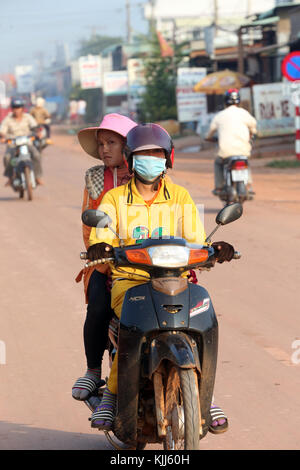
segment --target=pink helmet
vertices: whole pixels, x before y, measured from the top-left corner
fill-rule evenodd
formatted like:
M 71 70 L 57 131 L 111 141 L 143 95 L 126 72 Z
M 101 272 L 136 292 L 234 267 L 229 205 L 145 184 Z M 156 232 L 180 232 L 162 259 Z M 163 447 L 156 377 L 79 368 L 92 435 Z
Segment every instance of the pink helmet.
M 115 113 L 111 113 L 104 116 L 104 117 L 99 126 L 97 127 L 84 128 L 78 132 L 78 139 L 80 144 L 84 151 L 95 158 L 100 159 L 98 154 L 97 135 L 97 131 L 102 130 L 109 130 L 114 132 L 126 138 L 128 132 L 137 125 L 136 123 L 129 118 L 123 115 Z

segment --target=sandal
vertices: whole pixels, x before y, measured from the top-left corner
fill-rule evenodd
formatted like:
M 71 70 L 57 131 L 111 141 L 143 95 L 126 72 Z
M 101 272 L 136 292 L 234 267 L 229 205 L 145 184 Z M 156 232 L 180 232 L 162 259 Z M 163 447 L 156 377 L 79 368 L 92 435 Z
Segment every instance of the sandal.
M 107 387 L 103 393 L 103 397 L 100 405 L 96 407 L 95 411 L 92 413 L 91 420 L 91 427 L 96 428 L 100 430 L 104 430 L 108 431 L 112 429 L 112 425 L 115 417 L 116 411 L 116 407 L 117 395 L 111 393 Z
M 96 382 L 96 381 L 90 378 L 86 377 L 82 377 L 78 379 L 77 379 L 73 387 L 72 388 L 72 395 L 74 399 L 82 401 L 86 400 L 93 392 L 104 385 L 105 385 L 105 381 L 101 380 L 100 382 Z
M 209 428 L 209 431 L 214 434 L 219 434 L 227 431 L 228 427 L 228 420 L 222 409 L 214 405 L 212 405 L 210 409 L 210 413 L 212 421 L 212 422 Z

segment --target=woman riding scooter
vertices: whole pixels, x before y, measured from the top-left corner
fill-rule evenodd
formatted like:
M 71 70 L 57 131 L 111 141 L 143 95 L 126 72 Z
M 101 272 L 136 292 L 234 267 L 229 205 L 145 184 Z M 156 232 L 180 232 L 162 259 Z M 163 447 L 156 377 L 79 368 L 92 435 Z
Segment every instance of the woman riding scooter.
M 191 243 L 205 244 L 205 233 L 195 205 L 188 192 L 183 188 L 165 180 L 166 170 L 173 167 L 174 152 L 172 140 L 166 131 L 161 127 L 155 124 L 144 124 L 133 128 L 127 135 L 126 157 L 129 169 L 133 177 L 127 184 L 109 191 L 102 200 L 98 210 L 108 213 L 113 222 L 114 229 L 123 239 L 125 246 L 138 243 L 138 239 L 158 236 L 180 236 Z M 91 423 L 92 427 L 105 430 L 111 429 L 115 414 L 117 386 L 117 355 L 116 353 L 107 386 L 104 392 L 102 402 L 92 414 Z M 92 228 L 90 236 L 90 245 L 87 258 L 91 261 L 111 256 L 112 247 L 119 246 L 119 241 L 108 228 L 98 229 Z M 132 286 L 146 282 L 136 278 L 138 271 L 131 272 L 129 268 L 122 271 L 122 276 L 113 270 L 112 275 L 113 282 L 112 291 L 112 307 L 117 317 L 120 319 L 123 301 L 126 291 Z M 228 424 L 225 414 L 219 408 L 212 406 L 211 413 L 213 422 L 210 431 L 216 432 L 227 430 Z M 215 248 L 218 262 L 229 261 L 233 258 L 234 250 L 232 246 L 224 242 L 216 242 L 211 245 Z M 162 208 L 173 210 L 174 206 L 178 208 L 170 219 L 170 226 L 153 227 L 153 219 L 158 221 L 162 218 L 156 216 Z

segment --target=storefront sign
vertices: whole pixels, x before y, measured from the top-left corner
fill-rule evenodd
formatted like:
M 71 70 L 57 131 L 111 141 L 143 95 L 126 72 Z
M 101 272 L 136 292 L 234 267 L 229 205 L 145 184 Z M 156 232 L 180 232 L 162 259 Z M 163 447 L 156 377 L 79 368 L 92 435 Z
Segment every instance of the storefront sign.
M 81 88 L 85 89 L 102 88 L 101 64 L 101 60 L 100 56 L 87 55 L 89 56 L 84 56 L 79 58 L 79 71 Z
M 207 108 L 206 95 L 201 93 L 197 93 L 193 91 L 193 86 L 206 76 L 206 68 L 194 68 L 183 67 L 178 69 L 176 94 L 177 100 L 177 106 L 178 122 L 188 122 L 199 121 L 203 115 L 207 114 Z
M 104 75 L 104 92 L 106 96 L 117 95 L 128 95 L 128 74 L 127 69 L 123 71 L 119 71 L 107 72 Z
M 270 83 L 272 84 L 254 85 L 253 89 L 254 113 L 257 120 L 258 136 L 263 137 L 278 135 L 283 135 L 290 134 L 295 132 L 295 109 L 290 95 L 287 95 L 285 91 L 287 87 L 282 83 Z

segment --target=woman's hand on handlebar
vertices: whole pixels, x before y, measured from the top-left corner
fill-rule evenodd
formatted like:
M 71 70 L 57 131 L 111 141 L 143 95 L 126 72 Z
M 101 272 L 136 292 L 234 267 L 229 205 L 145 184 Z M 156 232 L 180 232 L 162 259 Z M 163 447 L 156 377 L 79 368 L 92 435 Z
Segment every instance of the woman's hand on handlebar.
M 215 251 L 215 256 L 216 260 L 218 263 L 222 263 L 225 261 L 230 261 L 233 259 L 235 252 L 234 247 L 228 243 L 223 241 L 219 241 L 221 242 L 213 242 L 212 245 Z
M 106 243 L 102 242 L 93 245 L 88 248 L 87 253 L 87 258 L 91 261 L 95 261 L 99 259 L 108 258 L 112 256 L 113 248 L 112 246 Z

